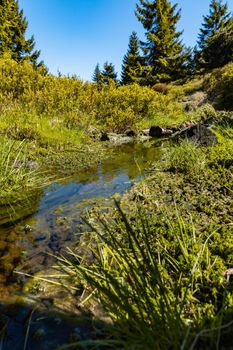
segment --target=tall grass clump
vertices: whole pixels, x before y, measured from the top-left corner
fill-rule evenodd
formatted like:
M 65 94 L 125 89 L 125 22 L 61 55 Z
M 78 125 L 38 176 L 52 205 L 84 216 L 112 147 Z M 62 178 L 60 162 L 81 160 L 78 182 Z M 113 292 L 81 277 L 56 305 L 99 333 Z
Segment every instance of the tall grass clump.
M 42 179 L 39 174 L 38 169 L 31 169 L 33 164 L 29 162 L 28 157 L 27 146 L 25 141 L 18 142 L 10 140 L 6 138 L 1 138 L 0 161 L 0 204 L 10 204 L 10 202 L 19 200 L 26 197 L 27 192 L 31 190 L 35 190 L 41 187 L 42 183 Z
M 194 142 L 188 140 L 184 140 L 179 144 L 174 146 L 169 149 L 166 155 L 166 168 L 172 171 L 183 173 L 191 177 L 197 176 L 203 174 L 207 166 L 207 157 L 205 151 Z
M 98 222 L 92 226 L 93 231 L 89 237 L 91 242 L 88 248 L 92 255 L 92 262 L 70 251 L 71 257 L 61 259 L 64 271 L 80 284 L 89 292 L 90 297 L 102 305 L 106 313 L 111 319 L 113 323 L 109 330 L 108 336 L 101 340 L 89 341 L 88 344 L 96 344 L 115 349 L 191 349 L 196 348 L 207 349 L 214 348 L 215 344 L 230 338 L 230 331 L 232 327 L 227 311 L 233 306 L 232 292 L 223 276 L 225 266 L 222 260 L 213 253 L 212 248 L 216 232 L 207 233 L 199 232 L 192 223 L 182 220 L 177 213 L 176 220 L 171 221 L 168 216 L 158 217 L 152 214 L 144 213 L 140 209 L 133 219 L 129 219 L 116 202 L 118 215 L 111 223 L 102 217 L 98 217 Z M 222 326 L 225 333 L 222 339 Z M 78 345 L 88 345 L 84 342 Z

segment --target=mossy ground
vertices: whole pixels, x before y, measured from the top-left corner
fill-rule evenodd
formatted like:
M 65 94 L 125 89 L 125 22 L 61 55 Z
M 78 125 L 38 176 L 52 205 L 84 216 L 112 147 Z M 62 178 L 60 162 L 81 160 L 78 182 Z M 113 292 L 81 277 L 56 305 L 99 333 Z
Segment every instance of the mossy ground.
M 134 186 L 120 201 L 122 211 L 110 209 L 110 213 L 101 213 L 100 208 L 93 208 L 90 219 L 93 232 L 87 235 L 88 248 L 95 258 L 91 263 L 89 257 L 86 262 L 75 251 L 70 261 L 64 259 L 64 264 L 71 275 L 74 283 L 78 283 L 88 290 L 96 290 L 91 297 L 103 304 L 115 324 L 115 329 L 112 334 L 113 348 L 151 349 L 152 343 L 155 349 L 179 348 L 190 349 L 199 348 L 204 349 L 229 348 L 233 346 L 231 337 L 233 304 L 232 299 L 232 286 L 233 246 L 232 242 L 233 226 L 232 194 L 233 188 L 233 160 L 231 128 L 216 130 L 219 135 L 219 144 L 211 147 L 203 147 L 184 141 L 179 146 L 170 145 L 161 162 L 155 164 L 149 177 Z
M 120 202 L 125 214 L 111 209 L 107 216 L 98 208 L 92 210 L 91 223 L 98 233 L 86 236 L 92 240 L 82 240 L 94 258 L 87 262 L 77 256 L 72 256 L 72 260 L 64 262 L 72 276 L 71 283 L 79 284 L 88 291 L 94 288 L 97 301 L 102 303 L 115 325 L 108 337 L 115 347 L 130 349 L 158 349 L 198 347 L 202 349 L 229 348 L 233 346 L 231 337 L 233 300 L 232 293 L 232 277 L 230 272 L 233 264 L 232 243 L 232 193 L 233 189 L 232 162 L 232 128 L 224 126 L 215 130 L 219 137 L 219 144 L 204 149 L 185 142 L 176 147 L 171 146 L 162 163 L 156 163 L 150 177 L 134 187 Z M 192 113 L 185 111 L 182 99 L 202 90 L 207 83 L 206 94 L 213 97 L 217 93 L 216 106 L 224 107 L 232 83 L 231 64 L 219 73 L 223 78 L 223 84 L 216 83 L 218 72 L 214 73 L 206 80 L 201 77 L 186 83 L 182 82 L 168 86 L 158 86 L 153 89 L 136 85 L 117 87 L 113 84 L 100 90 L 95 85 L 81 82 L 75 77 L 55 77 L 51 75 L 44 76 L 26 63 L 19 64 L 7 58 L 0 61 L 0 99 L 1 105 L 0 128 L 1 138 L 0 172 L 4 185 L 0 190 L 0 198 L 4 207 L 23 202 L 35 191 L 40 191 L 51 179 L 50 175 L 63 176 L 90 165 L 109 155 L 109 149 L 89 139 L 88 126 L 94 126 L 99 130 L 121 132 L 130 129 L 148 128 L 152 123 L 164 126 L 173 126 L 188 120 L 200 119 L 203 115 L 199 110 L 199 100 L 191 101 Z M 10 243 L 18 237 L 11 235 L 8 240 L 0 240 L 1 268 L 7 277 L 12 271 L 12 262 L 20 258 L 22 253 Z M 203 117 L 213 116 L 214 108 L 208 105 Z

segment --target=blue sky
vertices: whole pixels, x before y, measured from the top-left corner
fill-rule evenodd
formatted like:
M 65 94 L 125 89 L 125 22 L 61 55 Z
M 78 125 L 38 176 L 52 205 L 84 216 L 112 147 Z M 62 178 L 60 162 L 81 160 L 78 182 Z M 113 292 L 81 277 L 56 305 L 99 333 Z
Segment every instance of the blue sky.
M 24 13 L 29 23 L 28 30 L 28 35 L 34 34 L 37 46 L 41 51 L 41 57 L 51 72 L 56 74 L 58 70 L 65 74 L 76 74 L 82 79 L 90 81 L 97 61 L 102 66 L 105 61 L 113 62 L 119 77 L 123 57 L 127 50 L 130 33 L 135 30 L 138 34 L 139 38 L 143 38 L 144 30 L 142 26 L 137 20 L 134 14 L 135 6 L 137 0 L 19 0 L 20 7 L 24 10 Z M 202 16 L 208 13 L 210 0 L 177 0 L 178 5 L 182 8 L 182 16 L 178 28 L 184 30 L 183 37 L 183 41 L 186 45 L 191 46 L 195 45 L 199 27 L 202 20 Z M 229 9 L 233 12 L 233 0 L 228 1 Z

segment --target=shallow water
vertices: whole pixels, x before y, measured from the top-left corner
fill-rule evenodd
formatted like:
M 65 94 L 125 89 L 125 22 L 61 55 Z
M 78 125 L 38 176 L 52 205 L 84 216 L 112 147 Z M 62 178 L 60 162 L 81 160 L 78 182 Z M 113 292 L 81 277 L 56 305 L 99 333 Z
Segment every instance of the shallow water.
M 54 183 L 26 202 L 20 204 L 15 210 L 16 218 L 21 216 L 26 218 L 10 225 L 0 226 L 0 348 L 4 350 L 19 349 L 54 349 L 64 344 L 78 340 L 86 340 L 95 338 L 96 330 L 105 326 L 98 321 L 95 325 L 89 316 L 68 312 L 59 314 L 57 308 L 45 306 L 41 308 L 41 303 L 37 300 L 30 300 L 30 294 L 23 302 L 18 303 L 23 286 L 27 279 L 24 274 L 33 273 L 47 269 L 54 263 L 55 259 L 51 254 L 56 255 L 61 253 L 68 247 L 74 247 L 79 240 L 80 233 L 87 229 L 81 218 L 87 210 L 96 205 L 101 205 L 102 208 L 113 204 L 112 196 L 123 193 L 144 176 L 151 163 L 155 162 L 161 157 L 162 149 L 158 144 L 152 142 L 141 144 L 130 144 L 117 147 L 111 153 L 111 157 L 95 167 L 81 171 L 73 176 Z M 16 270 L 23 274 L 15 274 Z
M 81 216 L 90 208 L 94 205 L 103 203 L 105 206 L 114 194 L 121 194 L 132 186 L 143 177 L 150 164 L 160 158 L 162 150 L 156 143 L 150 142 L 138 144 L 134 143 L 115 147 L 109 158 L 96 166 L 79 172 L 73 176 L 54 183 L 39 194 L 31 204 L 27 211 L 22 206 L 22 213 L 32 211 L 34 213 L 25 219 L 10 227 L 0 228 L 0 298 L 7 297 L 22 286 L 22 279 L 12 272 L 16 269 L 23 272 L 32 273 L 42 270 L 53 262 L 50 254 L 58 254 L 68 246 L 74 245 L 82 231 L 86 229 L 82 221 Z

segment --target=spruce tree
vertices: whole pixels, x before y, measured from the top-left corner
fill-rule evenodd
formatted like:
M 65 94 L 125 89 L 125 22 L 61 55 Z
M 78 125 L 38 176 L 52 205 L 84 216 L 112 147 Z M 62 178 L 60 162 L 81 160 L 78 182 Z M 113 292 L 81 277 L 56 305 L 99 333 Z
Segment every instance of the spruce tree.
M 97 64 L 94 71 L 92 79 L 95 83 L 99 84 L 103 83 L 102 82 L 103 77 L 98 63 Z
M 123 59 L 122 69 L 121 80 L 121 84 L 125 85 L 133 82 L 140 78 L 141 71 L 142 67 L 142 58 L 139 53 L 139 40 L 136 32 L 133 32 L 130 37 L 129 42 L 128 50 L 126 54 Z
M 181 72 L 187 57 L 184 53 L 184 48 L 181 42 L 180 37 L 182 33 L 176 30 L 176 26 L 180 18 L 180 10 L 177 9 L 177 4 L 173 5 L 167 0 L 154 0 L 148 1 L 144 0 L 140 0 L 140 5 L 137 4 L 135 13 L 138 19 L 143 25 L 146 31 L 145 33 L 146 37 L 146 42 L 141 42 L 141 46 L 144 53 L 144 56 L 146 67 L 145 71 L 144 69 L 145 79 L 151 84 L 157 81 L 166 81 L 177 78 Z
M 209 15 L 203 17 L 204 20 L 198 37 L 198 42 L 197 42 L 199 50 L 201 51 L 207 44 L 208 38 L 209 38 L 222 30 L 226 28 L 226 27 L 229 23 L 230 18 L 230 14 L 228 11 L 228 7 L 227 3 L 223 4 L 221 0 L 211 0 L 209 12 Z
M 19 5 L 17 0 L 0 0 L 0 56 L 7 52 L 10 52 L 12 58 L 17 61 L 21 61 L 27 59 L 36 66 L 37 64 L 37 60 L 41 52 L 34 50 L 35 44 L 34 37 L 27 39 L 25 37 L 26 30 L 28 25 L 26 18 L 24 17 L 23 10 L 19 10 Z
M 103 68 L 102 73 L 101 71 L 102 77 L 102 83 L 107 85 L 111 82 L 109 81 L 115 81 L 113 82 L 117 83 L 117 73 L 115 72 L 115 68 L 113 64 L 108 62 L 105 62 Z
M 209 12 L 209 15 L 203 16 L 204 20 L 199 34 L 198 39 L 195 55 L 195 59 L 196 69 L 204 68 L 205 69 L 210 69 L 221 66 L 223 62 L 227 61 L 227 57 L 229 56 L 225 51 L 229 45 L 224 43 L 227 39 L 228 33 L 227 29 L 231 23 L 232 19 L 231 15 L 228 11 L 227 3 L 223 4 L 221 0 L 211 0 Z M 221 36 L 223 40 L 222 44 L 220 41 Z M 219 48 L 217 44 L 217 43 L 219 43 Z
M 204 68 L 212 69 L 216 68 L 221 67 L 232 61 L 233 61 L 233 18 L 232 21 L 227 24 L 226 28 L 223 29 L 211 36 L 207 39 L 206 44 L 202 51 L 200 56 L 201 62 L 201 66 Z

